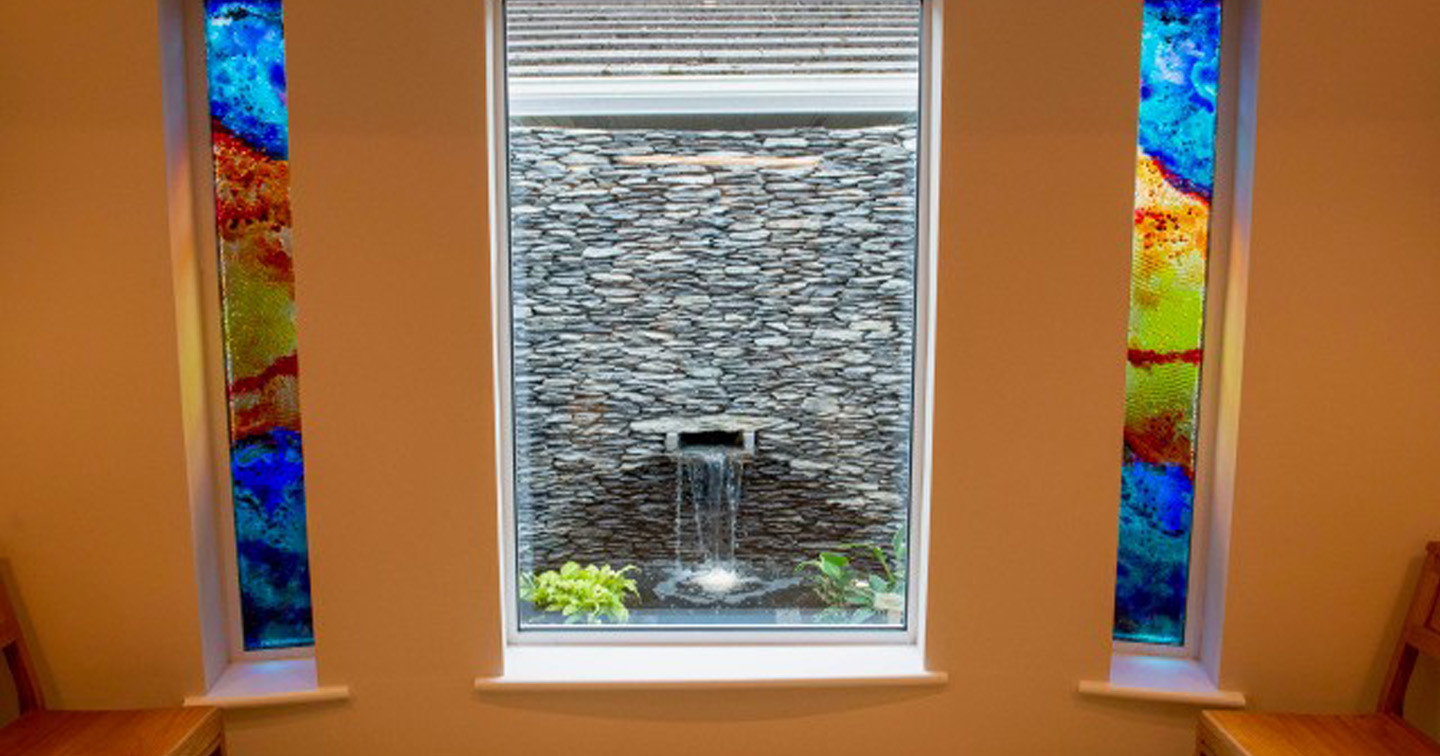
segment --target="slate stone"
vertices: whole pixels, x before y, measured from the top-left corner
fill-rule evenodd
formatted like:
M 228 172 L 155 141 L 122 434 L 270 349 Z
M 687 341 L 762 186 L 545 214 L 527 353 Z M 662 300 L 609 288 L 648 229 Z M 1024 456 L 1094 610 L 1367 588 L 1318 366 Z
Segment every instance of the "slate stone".
M 915 294 L 915 128 L 906 124 L 847 129 L 809 127 L 742 131 L 528 127 L 511 129 L 511 218 L 516 506 L 522 565 L 543 570 L 570 560 L 622 563 L 667 563 L 675 559 L 676 462 L 666 453 L 664 433 L 635 431 L 632 424 L 661 419 L 730 415 L 763 418 L 753 459 L 747 460 L 739 519 L 739 559 L 790 566 L 822 549 L 853 542 L 885 543 L 905 518 L 909 498 L 909 440 Z M 718 165 L 620 162 L 624 155 L 818 156 L 817 165 L 781 170 L 740 164 Z

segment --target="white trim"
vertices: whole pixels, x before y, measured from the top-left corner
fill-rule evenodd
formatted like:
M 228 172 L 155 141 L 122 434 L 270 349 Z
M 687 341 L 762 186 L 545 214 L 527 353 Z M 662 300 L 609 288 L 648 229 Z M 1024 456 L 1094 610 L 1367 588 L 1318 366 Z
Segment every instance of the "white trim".
M 841 626 L 831 629 L 817 629 L 814 624 L 800 625 L 726 626 L 704 625 L 637 625 L 607 628 L 600 630 L 576 626 L 564 629 L 527 628 L 516 632 L 511 646 L 540 647 L 606 647 L 650 645 L 700 648 L 716 646 L 785 647 L 792 648 L 821 645 L 850 646 L 885 646 L 910 647 L 915 645 L 913 631 L 902 627 L 873 629 Z
M 1110 678 L 1104 681 L 1081 681 L 1077 688 L 1081 694 L 1101 697 L 1195 705 L 1212 708 L 1244 708 L 1248 702 L 1242 692 L 1221 690 L 1202 664 L 1195 660 L 1164 658 L 1146 655 L 1115 654 L 1112 658 Z
M 918 97 L 897 88 L 895 82 L 915 79 L 913 75 L 813 75 L 805 76 L 727 76 L 515 78 L 509 82 L 508 112 L 512 116 L 745 114 L 760 113 L 875 113 L 915 111 Z
M 912 642 L 918 649 L 925 649 L 927 636 L 932 444 L 936 334 L 937 291 L 934 273 L 937 269 L 940 208 L 942 93 L 945 0 L 925 0 L 922 10 L 920 72 L 918 197 L 917 202 L 916 329 L 912 388 L 911 503 L 909 514 L 910 563 L 907 604 Z
M 229 660 L 227 625 L 222 557 L 219 549 L 215 474 L 211 437 L 214 430 L 206 339 L 207 320 L 203 312 L 201 258 L 211 246 L 203 244 L 198 232 L 196 174 L 193 168 L 192 77 L 190 24 L 193 14 L 184 0 L 161 0 L 159 5 L 164 131 L 172 276 L 179 354 L 178 372 L 186 466 L 187 502 L 190 523 L 204 680 L 207 686 L 218 680 Z
M 496 462 L 497 502 L 499 506 L 499 534 L 501 617 L 503 635 L 507 646 L 514 640 L 514 630 L 518 624 L 516 553 L 517 549 L 513 496 L 514 475 L 513 414 L 511 395 L 511 314 L 509 269 L 508 156 L 508 120 L 506 110 L 505 40 L 503 0 L 485 0 L 485 23 L 488 143 L 489 151 L 489 222 L 492 234 L 490 256 L 494 382 L 493 388 L 496 399 Z
M 316 663 L 313 659 L 284 660 L 236 662 L 228 666 L 217 682 L 203 695 L 185 697 L 183 705 L 188 707 L 209 706 L 232 709 L 263 707 L 346 700 L 350 698 L 349 686 L 320 686 L 317 681 Z
M 923 655 L 913 646 L 870 648 L 823 646 L 783 647 L 690 646 L 629 646 L 600 649 L 573 646 L 562 648 L 521 647 L 507 650 L 503 676 L 476 678 L 474 687 L 481 691 L 643 689 L 769 688 L 944 685 L 949 678 L 945 673 L 926 671 Z
M 549 647 L 543 652 L 570 653 L 564 646 L 593 651 L 598 647 L 612 648 L 643 643 L 694 648 L 783 646 L 793 651 L 809 645 L 848 646 L 866 645 L 876 653 L 884 645 L 918 652 L 923 646 L 926 607 L 925 596 L 928 535 L 929 469 L 934 337 L 931 317 L 935 304 L 933 272 L 938 221 L 937 193 L 932 182 L 939 174 L 940 65 L 943 0 L 923 0 L 919 97 L 906 96 L 913 103 L 919 99 L 921 160 L 917 180 L 916 345 L 913 383 L 909 593 L 906 629 L 887 630 L 839 629 L 696 629 L 684 631 L 641 629 L 582 631 L 519 630 L 515 555 L 518 551 L 513 495 L 514 470 L 509 255 L 508 176 L 508 119 L 503 0 L 486 0 L 487 78 L 487 110 L 489 127 L 492 318 L 494 325 L 494 387 L 497 399 L 497 499 L 500 508 L 501 612 L 506 649 L 507 676 L 481 679 L 512 686 L 521 678 L 509 673 L 512 655 L 529 653 L 523 647 Z M 690 672 L 683 665 L 676 668 L 688 678 Z
M 1237 463 L 1250 251 L 1250 236 L 1256 153 L 1256 113 L 1258 105 L 1260 22 L 1261 0 L 1232 0 L 1234 58 L 1228 72 L 1222 69 L 1222 86 L 1229 85 L 1234 93 L 1231 140 L 1227 146 L 1234 158 L 1226 165 L 1230 171 L 1226 185 L 1231 188 L 1228 221 L 1224 238 L 1228 257 L 1224 280 L 1215 282 L 1218 289 L 1223 287 L 1225 299 L 1220 346 L 1223 353 L 1219 370 L 1215 371 L 1217 411 L 1214 421 L 1213 468 L 1215 483 L 1210 495 L 1210 526 L 1204 612 L 1205 627 L 1199 658 L 1214 679 L 1219 679 L 1225 615 L 1225 593 L 1228 583 L 1235 472 Z
M 190 159 L 194 177 L 199 284 L 205 357 L 204 390 L 212 421 L 207 429 L 213 477 L 218 541 L 221 566 L 220 582 L 224 600 L 227 648 L 231 659 L 242 659 L 245 653 L 242 639 L 233 504 L 229 464 L 228 407 L 224 384 L 226 377 L 218 253 L 218 238 L 215 219 L 215 182 L 208 98 L 207 61 L 204 3 L 183 2 L 187 39 L 196 42 L 187 46 L 187 80 L 193 84 L 187 89 L 190 133 Z

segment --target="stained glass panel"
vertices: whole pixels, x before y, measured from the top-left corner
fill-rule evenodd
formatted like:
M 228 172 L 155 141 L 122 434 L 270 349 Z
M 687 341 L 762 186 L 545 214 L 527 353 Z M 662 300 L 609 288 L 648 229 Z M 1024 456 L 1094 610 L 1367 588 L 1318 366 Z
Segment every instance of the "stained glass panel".
M 1116 640 L 1163 645 L 1184 645 L 1196 473 L 1196 457 L 1212 193 L 1214 182 L 1222 0 L 1145 0 L 1141 72 L 1141 89 L 1128 354 L 1119 556 L 1114 631 Z
M 305 646 L 313 643 L 298 379 L 288 171 L 288 117 L 282 7 L 280 0 L 205 0 L 208 93 L 211 123 L 229 421 L 230 458 L 243 643 L 247 651 Z

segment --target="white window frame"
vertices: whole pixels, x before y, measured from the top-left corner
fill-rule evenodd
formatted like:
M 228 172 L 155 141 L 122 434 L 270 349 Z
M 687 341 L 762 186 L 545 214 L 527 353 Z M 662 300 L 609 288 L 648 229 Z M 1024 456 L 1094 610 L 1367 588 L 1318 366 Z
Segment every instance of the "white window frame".
M 501 528 L 499 533 L 501 614 L 507 648 L 550 646 L 831 646 L 892 645 L 924 649 L 929 528 L 931 422 L 935 292 L 933 278 L 937 232 L 937 187 L 933 182 L 939 175 L 940 62 L 944 0 L 923 0 L 920 66 L 915 340 L 912 389 L 911 496 L 909 513 L 910 565 L 905 629 L 872 630 L 751 629 L 747 627 L 652 630 L 521 630 L 519 624 L 516 520 L 513 501 L 514 479 L 510 273 L 509 255 L 508 128 L 504 0 L 485 0 L 490 182 L 491 269 L 495 371 L 498 499 Z
M 1220 471 L 1234 468 L 1225 457 L 1234 450 L 1221 448 L 1218 436 L 1221 417 L 1231 399 L 1221 390 L 1229 308 L 1232 248 L 1239 180 L 1248 180 L 1237 176 L 1237 153 L 1242 82 L 1242 52 L 1247 0 L 1222 0 L 1220 55 L 1221 74 L 1217 108 L 1215 172 L 1211 202 L 1203 356 L 1201 371 L 1196 460 L 1196 480 L 1193 506 L 1184 645 L 1174 646 L 1112 640 L 1114 654 L 1196 660 L 1202 656 L 1205 634 L 1219 630 L 1209 626 L 1205 612 L 1207 593 L 1223 594 L 1224 587 L 1211 578 L 1212 537 L 1225 525 L 1219 521 L 1223 509 L 1215 499 Z
M 223 311 L 215 205 L 216 196 L 208 81 L 204 0 L 181 0 L 185 43 L 186 108 L 188 119 L 188 140 L 195 221 L 197 261 L 205 361 L 204 391 L 209 421 L 207 431 L 214 486 L 221 578 L 224 600 L 226 641 L 231 663 L 314 658 L 314 645 L 269 650 L 245 650 L 244 643 L 230 453 L 229 404 L 227 393 Z

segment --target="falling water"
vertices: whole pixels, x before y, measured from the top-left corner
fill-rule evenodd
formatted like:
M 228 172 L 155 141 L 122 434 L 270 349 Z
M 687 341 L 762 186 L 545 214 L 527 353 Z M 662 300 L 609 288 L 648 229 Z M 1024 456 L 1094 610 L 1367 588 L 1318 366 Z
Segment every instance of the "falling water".
M 694 606 L 713 606 L 720 604 L 739 606 L 761 602 L 772 592 L 792 588 L 801 581 L 789 571 L 776 576 L 763 565 L 743 564 L 737 559 L 738 520 L 742 497 L 745 450 L 738 446 L 711 444 L 683 445 L 676 455 L 676 470 L 674 526 L 676 564 L 668 576 L 654 586 L 655 593 L 663 600 Z
M 736 529 L 743 482 L 743 453 L 738 449 L 715 446 L 692 446 L 682 450 L 677 459 L 676 522 L 677 544 L 677 558 L 683 562 L 686 556 L 683 536 L 685 513 L 684 495 L 688 482 L 690 510 L 689 514 L 694 534 L 693 553 L 701 557 L 704 565 L 715 567 L 734 567 L 736 551 Z

